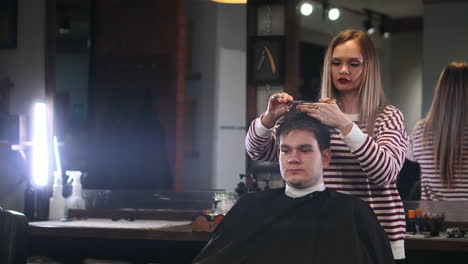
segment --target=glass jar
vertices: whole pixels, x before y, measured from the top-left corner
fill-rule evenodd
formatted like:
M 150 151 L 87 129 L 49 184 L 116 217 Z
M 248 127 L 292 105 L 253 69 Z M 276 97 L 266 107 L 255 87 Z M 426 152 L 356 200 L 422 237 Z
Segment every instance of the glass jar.
M 235 203 L 237 198 L 236 193 L 232 192 L 228 192 L 222 191 L 224 192 L 215 192 L 214 197 L 215 205 L 213 209 L 213 213 L 216 214 L 221 214 L 225 215 L 232 207 Z

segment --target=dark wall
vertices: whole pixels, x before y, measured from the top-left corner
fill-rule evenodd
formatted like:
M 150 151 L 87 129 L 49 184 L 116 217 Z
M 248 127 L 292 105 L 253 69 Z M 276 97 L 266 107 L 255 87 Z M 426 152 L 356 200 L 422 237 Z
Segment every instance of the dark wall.
M 180 187 L 180 168 L 183 168 L 183 151 L 181 160 L 183 110 L 183 103 L 185 63 L 185 1 L 120 1 L 104 0 L 95 2 L 94 11 L 94 29 L 91 53 L 91 78 L 89 95 L 88 160 L 88 169 L 87 188 L 133 188 L 166 189 L 173 187 L 173 183 Z

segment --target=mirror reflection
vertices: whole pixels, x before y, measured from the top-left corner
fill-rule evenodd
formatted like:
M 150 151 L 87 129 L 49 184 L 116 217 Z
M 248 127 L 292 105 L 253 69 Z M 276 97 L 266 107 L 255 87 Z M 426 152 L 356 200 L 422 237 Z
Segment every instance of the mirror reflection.
M 100 57 L 92 52 L 99 52 L 98 40 L 92 38 L 93 32 L 99 24 L 99 19 L 95 17 L 99 10 L 88 5 L 70 6 L 71 1 L 57 1 L 57 73 L 56 118 L 60 135 L 66 143 L 64 163 L 73 168 L 87 170 L 89 188 L 174 188 L 173 153 L 167 147 L 168 133 L 174 132 L 173 128 L 167 128 L 169 117 L 162 117 L 168 112 L 174 112 L 176 108 L 164 109 L 166 104 L 159 99 L 167 95 L 166 91 L 158 91 L 140 79 L 148 75 L 138 73 L 126 83 L 116 77 L 115 72 L 126 71 L 133 65 L 131 59 L 115 61 L 116 57 Z M 447 18 L 447 14 L 457 9 L 456 5 L 425 4 L 421 1 L 394 1 L 385 4 L 368 1 L 339 1 L 336 7 L 340 10 L 339 17 L 332 21 L 320 1 L 312 1 L 312 11 L 307 17 L 298 11 L 300 33 L 299 44 L 299 96 L 306 100 L 314 101 L 320 97 L 320 78 L 326 46 L 337 33 L 349 27 L 368 31 L 376 47 L 382 68 L 382 79 L 387 101 L 401 110 L 405 118 L 404 122 L 408 135 L 429 108 L 437 76 L 450 58 L 456 59 L 461 53 L 459 44 L 435 58 L 429 55 L 430 51 L 435 51 L 440 40 L 436 35 L 438 31 L 435 25 L 444 18 L 445 26 L 457 22 Z M 245 65 L 239 56 L 245 55 L 246 44 L 236 39 L 246 36 L 245 28 L 231 25 L 226 21 L 245 20 L 246 6 L 219 5 L 192 0 L 188 2 L 188 16 L 191 38 L 189 43 L 190 57 L 185 75 L 185 111 L 190 114 L 184 124 L 191 129 L 184 137 L 189 143 L 184 152 L 184 181 L 187 189 L 212 188 L 234 189 L 238 181 L 238 174 L 245 171 L 242 153 L 244 126 L 243 114 L 230 111 L 242 104 L 231 107 L 229 97 L 234 96 L 241 102 L 246 98 L 226 87 L 238 87 L 230 77 L 237 76 L 228 70 L 235 65 Z M 206 139 L 218 134 L 232 139 L 240 145 L 229 155 L 215 142 Z M 164 58 L 159 57 L 134 67 L 159 67 Z M 229 167 L 213 153 L 222 153 L 235 162 L 237 166 Z M 213 48 L 218 51 L 220 70 L 213 74 L 216 63 L 215 56 L 204 56 Z M 106 77 L 115 88 L 94 93 L 88 89 L 106 86 Z M 406 162 L 403 173 L 414 175 L 417 165 Z M 399 191 L 409 194 L 416 179 L 411 179 L 407 188 Z M 162 80 L 152 80 L 162 87 L 175 80 Z M 211 32 L 219 32 L 220 44 L 213 44 L 214 37 Z M 139 135 L 146 140 L 130 143 L 135 136 Z M 216 105 L 228 108 L 215 115 Z M 131 41 L 118 42 L 123 47 L 132 46 Z M 266 106 L 264 98 L 259 97 L 257 105 Z M 114 75 L 106 75 L 105 67 L 113 69 Z M 457 34 L 458 30 L 443 33 L 451 37 Z M 241 74 L 238 79 L 243 83 L 246 77 Z M 139 86 L 130 93 L 125 89 Z M 272 87 L 272 91 L 278 90 L 282 87 Z M 104 104 L 95 100 L 108 100 Z M 133 160 L 139 160 L 134 164 L 127 164 Z M 224 14 L 224 19 L 215 15 Z M 422 63 L 430 60 L 435 63 Z M 201 19 L 198 14 L 206 15 Z M 439 13 L 431 12 L 437 9 Z
M 401 110 L 405 119 L 406 132 L 410 133 L 415 124 L 419 120 L 421 113 L 421 106 L 415 98 L 419 98 L 422 87 L 422 50 L 423 44 L 422 40 L 423 28 L 417 26 L 412 30 L 400 29 L 395 26 L 400 21 L 407 21 L 409 16 L 414 23 L 422 23 L 423 11 L 423 1 L 411 1 L 406 8 L 396 8 L 402 4 L 397 1 L 387 5 L 378 5 L 371 1 L 340 1 L 341 6 L 334 6 L 341 10 L 339 17 L 330 18 L 330 8 L 326 8 L 319 2 L 305 1 L 299 4 L 307 3 L 312 5 L 312 10 L 309 14 L 301 12 L 300 17 L 301 41 L 318 45 L 326 46 L 333 36 L 342 30 L 349 28 L 364 30 L 370 35 L 377 50 L 381 65 L 382 82 L 388 103 L 395 106 Z M 420 198 L 420 177 L 418 164 L 406 160 L 397 178 L 397 186 L 402 198 L 412 200 Z M 304 60 L 305 54 L 301 49 L 301 59 Z M 323 62 L 319 58 L 316 63 Z M 411 96 L 411 100 L 406 99 Z
M 135 16 L 145 11 L 145 4 L 134 6 L 132 12 L 125 11 L 129 6 L 122 3 L 83 1 L 57 1 L 57 41 L 56 62 L 57 70 L 56 109 L 58 137 L 64 141 L 64 168 L 75 170 L 79 169 L 87 172 L 83 182 L 85 188 L 96 189 L 142 189 L 163 190 L 172 188 L 174 171 L 170 171 L 170 158 L 174 167 L 173 133 L 176 126 L 174 118 L 176 114 L 175 100 L 176 94 L 172 90 L 177 89 L 174 67 L 175 56 L 171 56 L 172 49 L 159 45 L 159 49 L 150 47 L 156 40 L 144 36 L 140 43 L 128 28 L 131 22 L 136 26 L 142 24 L 142 34 L 146 30 L 159 30 L 156 26 L 146 21 L 135 22 Z M 176 36 L 168 35 L 166 42 L 176 41 Z M 112 14 L 126 14 L 120 17 Z

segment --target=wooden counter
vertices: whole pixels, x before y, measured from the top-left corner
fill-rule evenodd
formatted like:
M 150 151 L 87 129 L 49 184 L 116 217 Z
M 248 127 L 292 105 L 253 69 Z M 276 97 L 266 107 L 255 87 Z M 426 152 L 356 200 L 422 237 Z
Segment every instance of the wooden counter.
M 133 263 L 145 263 L 149 262 L 164 263 L 189 263 L 201 249 L 210 236 L 210 233 L 200 232 L 193 232 L 189 223 L 195 211 L 151 210 L 94 210 L 78 211 L 72 210 L 69 215 L 83 219 L 78 221 L 64 222 L 33 222 L 29 223 L 30 245 L 30 255 L 45 255 L 53 257 L 66 263 L 82 263 L 83 258 L 88 257 L 107 259 L 129 260 Z M 450 263 L 462 259 L 468 259 L 468 238 L 448 238 L 442 233 L 440 237 L 426 238 L 422 235 L 408 236 L 405 240 L 405 246 L 408 263 L 414 264 L 421 263 Z M 449 226 L 455 226 L 464 227 L 468 226 L 465 216 L 465 209 L 460 207 L 463 203 L 451 202 L 410 201 L 405 203 L 405 209 L 422 208 L 425 212 L 444 213 Z M 170 222 L 177 221 L 181 225 L 171 226 L 160 226 L 162 220 Z M 128 221 L 124 218 L 134 218 L 136 221 Z M 120 219 L 112 222 L 111 218 Z
M 81 220 L 76 220 L 68 222 L 52 221 L 33 222 L 29 223 L 29 236 L 61 237 L 70 238 L 90 238 L 113 239 L 148 240 L 194 241 L 203 242 L 209 239 L 210 233 L 202 232 L 193 232 L 189 221 L 172 221 L 150 220 L 139 220 L 129 221 L 122 219 L 115 221 L 108 219 L 85 219 Z M 175 226 L 167 226 L 166 222 L 169 223 L 173 222 Z
M 129 261 L 133 263 L 191 263 L 191 261 L 202 248 L 211 233 L 197 232 L 192 232 L 190 221 L 144 220 L 138 220 L 130 221 L 123 219 L 118 220 L 89 218 L 67 222 L 53 221 L 33 222 L 29 223 L 29 255 L 41 255 L 50 257 L 64 263 L 82 263 L 85 258 L 105 259 Z M 176 225 L 170 227 L 171 223 Z
M 458 238 L 447 238 L 445 234 L 442 234 L 438 237 L 434 237 L 426 238 L 421 234 L 415 235 L 408 235 L 405 239 L 405 248 L 408 252 L 408 250 L 423 250 L 451 252 L 464 252 L 468 253 L 468 237 Z

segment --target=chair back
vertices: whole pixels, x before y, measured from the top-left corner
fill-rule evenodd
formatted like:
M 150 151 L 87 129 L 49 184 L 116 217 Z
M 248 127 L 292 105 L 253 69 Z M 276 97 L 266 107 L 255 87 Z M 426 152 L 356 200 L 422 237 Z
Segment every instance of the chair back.
M 27 236 L 28 222 L 27 217 L 23 214 L 15 211 L 9 210 L 2 210 L 0 207 L 0 264 L 25 264 L 27 257 Z

